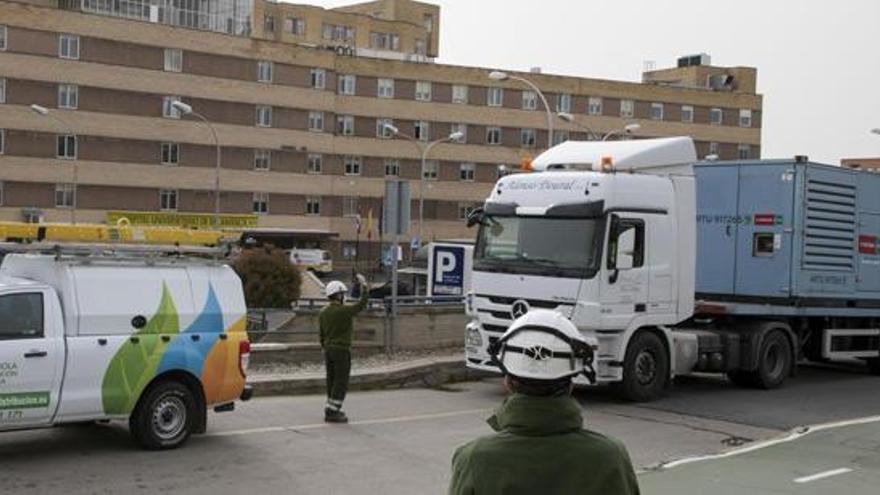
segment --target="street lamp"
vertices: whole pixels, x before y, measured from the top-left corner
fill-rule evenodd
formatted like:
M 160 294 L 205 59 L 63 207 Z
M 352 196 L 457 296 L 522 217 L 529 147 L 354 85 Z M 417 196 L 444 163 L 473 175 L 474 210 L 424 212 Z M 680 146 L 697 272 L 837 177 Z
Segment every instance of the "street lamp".
M 545 96 L 538 86 L 527 79 L 518 76 L 512 75 L 502 71 L 492 71 L 488 76 L 491 80 L 500 82 L 510 80 L 515 80 L 527 85 L 539 96 L 543 103 L 547 114 L 548 138 L 548 148 L 552 147 L 554 136 L 554 124 L 553 126 L 554 117 L 549 105 Z
M 558 112 L 557 117 L 561 120 L 568 123 L 572 124 L 582 130 L 587 131 L 588 135 L 588 140 L 592 140 L 597 139 L 599 135 L 590 128 L 576 121 L 574 116 L 570 113 L 564 112 Z
M 31 104 L 30 109 L 35 113 L 41 116 L 50 118 L 60 124 L 65 130 L 68 135 L 73 137 L 75 147 L 78 146 L 76 133 L 74 131 L 72 126 L 66 121 L 52 112 L 48 108 L 35 104 Z M 72 202 L 70 216 L 71 223 L 76 225 L 77 221 L 76 213 L 78 202 L 78 164 L 76 158 L 72 162 L 72 179 L 73 185 Z
M 221 163 L 221 148 L 215 127 L 202 115 L 194 111 L 191 105 L 186 104 L 181 101 L 175 101 L 170 104 L 175 110 L 184 115 L 190 115 L 202 121 L 210 130 L 213 138 L 216 150 L 215 176 L 214 179 L 214 213 L 213 224 L 215 229 L 220 229 L 220 185 Z
M 627 124 L 623 129 L 618 129 L 612 130 L 605 134 L 601 140 L 606 141 L 610 139 L 611 137 L 621 133 L 626 134 L 631 134 L 641 128 L 641 125 L 637 123 Z
M 426 163 L 429 152 L 437 145 L 442 143 L 461 140 L 464 136 L 464 133 L 459 131 L 452 133 L 446 137 L 427 143 L 413 137 L 402 132 L 394 125 L 387 123 L 383 125 L 383 129 L 395 136 L 406 139 L 414 143 L 418 147 L 421 154 L 421 168 L 419 188 L 419 215 L 418 234 L 419 246 L 421 246 L 423 241 L 424 198 L 424 190 Z

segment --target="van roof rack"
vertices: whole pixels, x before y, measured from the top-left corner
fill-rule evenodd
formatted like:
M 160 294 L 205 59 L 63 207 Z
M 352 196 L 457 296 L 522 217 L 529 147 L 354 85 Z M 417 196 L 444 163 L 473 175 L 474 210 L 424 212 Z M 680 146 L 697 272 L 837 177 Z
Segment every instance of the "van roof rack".
M 197 259 L 218 261 L 229 258 L 233 251 L 233 244 L 227 244 L 214 247 L 170 245 L 115 244 L 87 243 L 48 243 L 44 242 L 26 243 L 0 242 L 0 253 L 19 253 L 53 255 L 57 261 L 67 260 L 84 262 L 95 261 L 145 261 L 146 263 L 168 261 L 197 260 Z

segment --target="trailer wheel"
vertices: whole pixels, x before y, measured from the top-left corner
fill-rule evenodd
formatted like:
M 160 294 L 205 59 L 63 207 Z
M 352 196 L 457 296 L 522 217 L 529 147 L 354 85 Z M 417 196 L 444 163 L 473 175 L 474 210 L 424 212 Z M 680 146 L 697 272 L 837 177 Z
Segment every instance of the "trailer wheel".
M 623 380 L 617 384 L 618 391 L 624 399 L 636 402 L 645 402 L 658 399 L 664 394 L 669 375 L 669 360 L 667 351 L 662 341 L 656 334 L 649 332 L 640 332 L 633 337 L 628 346 L 624 363 L 623 374 Z
M 176 448 L 184 444 L 193 431 L 196 421 L 196 401 L 190 389 L 182 383 L 174 381 L 163 381 L 152 386 L 144 395 L 139 402 L 129 421 L 131 434 L 142 447 L 148 450 L 163 450 Z

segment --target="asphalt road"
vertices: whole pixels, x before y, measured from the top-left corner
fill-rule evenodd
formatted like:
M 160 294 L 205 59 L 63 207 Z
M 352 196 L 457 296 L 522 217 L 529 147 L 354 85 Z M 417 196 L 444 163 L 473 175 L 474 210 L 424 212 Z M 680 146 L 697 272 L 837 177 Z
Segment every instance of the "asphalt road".
M 352 394 L 345 405 L 354 423 L 346 426 L 326 426 L 322 421 L 323 396 L 258 399 L 242 405 L 235 412 L 212 416 L 208 435 L 193 438 L 182 450 L 158 453 L 142 452 L 133 446 L 123 425 L 71 427 L 0 435 L 0 492 L 19 493 L 173 493 L 334 494 L 338 493 L 381 494 L 443 494 L 448 480 L 450 458 L 456 446 L 490 431 L 483 421 L 504 396 L 497 379 L 484 382 L 463 384 L 443 390 L 413 389 Z M 737 389 L 712 378 L 689 379 L 672 390 L 668 398 L 652 404 L 635 406 L 618 402 L 607 390 L 592 390 L 576 394 L 585 408 L 587 427 L 623 439 L 639 469 L 648 470 L 664 462 L 719 452 L 757 440 L 777 437 L 791 426 L 880 414 L 880 400 L 876 392 L 880 379 L 852 371 L 808 369 L 786 389 L 770 392 Z M 739 474 L 732 479 L 741 479 L 742 470 L 772 470 L 772 458 L 736 457 L 643 474 L 645 493 L 707 493 L 714 480 L 724 479 L 708 468 Z M 800 450 L 806 456 L 818 456 L 817 463 L 791 467 L 780 479 L 789 483 L 796 477 L 855 464 L 836 459 L 822 462 L 822 448 Z M 839 438 L 840 459 L 852 457 L 847 449 L 880 452 L 880 435 L 859 434 L 851 439 Z M 858 462 L 858 473 L 835 476 L 840 480 L 875 480 L 877 465 Z M 847 493 L 862 493 L 855 483 Z M 797 449 L 794 444 L 775 447 Z M 796 442 L 815 440 L 810 436 Z

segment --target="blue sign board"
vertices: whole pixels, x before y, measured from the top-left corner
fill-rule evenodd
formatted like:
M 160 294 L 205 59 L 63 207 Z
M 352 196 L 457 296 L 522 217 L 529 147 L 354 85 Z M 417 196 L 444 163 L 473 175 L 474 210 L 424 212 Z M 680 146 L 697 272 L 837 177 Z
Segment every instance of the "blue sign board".
M 464 294 L 464 290 L 465 248 L 458 246 L 436 246 L 433 252 L 433 257 L 431 268 L 433 272 L 431 277 L 433 282 L 432 293 L 435 295 L 446 295 L 459 296 Z

